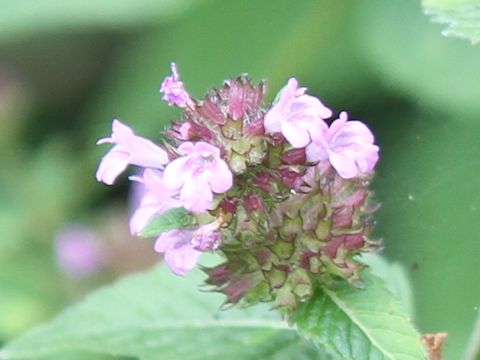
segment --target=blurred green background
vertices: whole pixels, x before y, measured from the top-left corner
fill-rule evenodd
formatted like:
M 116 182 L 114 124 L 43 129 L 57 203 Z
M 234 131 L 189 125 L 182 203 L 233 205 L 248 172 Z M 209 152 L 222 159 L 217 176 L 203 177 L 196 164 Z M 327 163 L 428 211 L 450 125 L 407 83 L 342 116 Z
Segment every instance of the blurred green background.
M 128 236 L 129 190 L 125 177 L 112 189 L 95 181 L 94 175 L 99 159 L 109 148 L 94 146 L 97 139 L 110 133 L 111 120 L 116 116 L 141 134 L 153 139 L 179 113 L 162 102 L 158 90 L 172 60 L 177 63 L 184 81 L 192 94 L 200 97 L 208 87 L 220 87 L 224 78 L 248 72 L 255 80 L 268 79 L 269 100 L 292 75 L 335 111 L 348 110 L 352 116 L 370 124 L 382 149 L 374 188 L 381 204 L 376 235 L 385 241 L 385 255 L 404 264 L 412 281 L 416 308 L 414 320 L 422 332 L 448 331 L 446 359 L 462 359 L 472 338 L 480 336 L 472 333 L 480 304 L 480 268 L 477 260 L 480 254 L 480 48 L 463 40 L 441 37 L 441 27 L 429 22 L 417 1 L 397 0 L 323 1 L 319 0 L 233 1 L 211 0 L 69 0 L 0 0 L 0 209 L 0 345 L 31 326 L 46 319 L 90 290 L 124 273 L 148 267 L 158 259 L 150 242 Z M 71 229 L 81 229 L 93 244 L 96 258 L 94 269 L 81 275 L 62 263 L 59 247 L 60 235 Z

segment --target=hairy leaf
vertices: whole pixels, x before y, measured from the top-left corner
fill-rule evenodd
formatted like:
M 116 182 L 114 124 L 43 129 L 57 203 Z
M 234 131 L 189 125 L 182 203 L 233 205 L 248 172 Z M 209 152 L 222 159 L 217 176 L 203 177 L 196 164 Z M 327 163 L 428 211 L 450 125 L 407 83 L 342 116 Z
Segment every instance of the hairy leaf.
M 69 358 L 71 353 L 101 353 L 118 356 L 134 356 L 143 359 L 301 359 L 316 359 L 320 354 L 310 342 L 301 339 L 297 331 L 263 307 L 242 311 L 234 309 L 218 311 L 222 299 L 219 295 L 202 293 L 196 286 L 202 279 L 199 271 L 191 272 L 187 279 L 174 276 L 165 267 L 160 266 L 147 273 L 130 276 L 112 286 L 100 290 L 79 304 L 62 313 L 50 322 L 33 330 L 9 344 L 0 354 L 2 360 L 19 359 L 23 360 L 36 359 Z
M 431 17 L 433 21 L 440 23 L 446 24 L 447 26 L 442 32 L 443 35 L 468 39 L 474 44 L 480 41 L 480 0 L 423 0 L 422 5 L 423 3 L 424 12 Z
M 401 308 L 395 297 L 385 289 L 384 282 L 370 274 L 366 274 L 365 288 L 361 290 L 346 284 L 340 286 L 334 290 L 325 288 L 318 289 L 312 300 L 301 307 L 295 317 L 295 321 L 301 332 L 310 337 L 317 345 L 335 358 L 344 359 L 366 360 L 377 359 L 404 360 L 416 360 L 427 359 L 426 354 L 420 341 L 420 337 Z

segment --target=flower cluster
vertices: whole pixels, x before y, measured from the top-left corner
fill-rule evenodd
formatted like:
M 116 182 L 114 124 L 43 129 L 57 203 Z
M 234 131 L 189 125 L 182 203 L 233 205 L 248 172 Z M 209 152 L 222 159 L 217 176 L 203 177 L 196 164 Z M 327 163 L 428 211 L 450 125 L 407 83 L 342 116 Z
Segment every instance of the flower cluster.
M 176 66 L 172 64 L 172 75 L 165 79 L 160 89 L 167 104 L 183 109 L 182 118 L 163 133 L 163 142 L 161 146 L 139 136 L 117 120 L 113 120 L 112 137 L 102 139 L 97 143 L 114 143 L 113 147 L 102 159 L 97 172 L 97 180 L 110 185 L 129 164 L 143 168 L 143 172 L 130 178 L 144 186 L 144 195 L 130 222 L 132 234 L 140 234 L 156 220 L 169 217 L 180 209 L 183 215 L 174 228 L 162 228 L 155 243 L 155 250 L 164 254 L 165 262 L 179 276 L 194 268 L 202 252 L 216 251 L 226 259 L 223 263 L 213 268 L 203 268 L 208 275 L 206 283 L 227 296 L 226 303 L 232 304 L 242 300 L 247 304 L 263 301 L 273 301 L 278 308 L 294 309 L 298 301 L 310 297 L 316 283 L 328 284 L 342 278 L 354 284 L 360 280 L 359 273 L 363 265 L 356 260 L 356 255 L 377 249 L 380 243 L 369 239 L 372 229 L 371 215 L 377 207 L 368 188 L 378 157 L 379 148 L 374 143 L 374 137 L 366 125 L 356 120 L 348 120 L 346 112 L 341 112 L 338 119 L 328 122 L 333 112 L 317 98 L 306 94 L 306 88 L 299 87 L 297 80 L 291 77 L 272 105 L 264 106 L 266 87 L 264 81 L 255 86 L 247 76 L 226 80 L 222 88 L 210 90 L 203 99 L 195 99 L 186 90 L 180 79 Z

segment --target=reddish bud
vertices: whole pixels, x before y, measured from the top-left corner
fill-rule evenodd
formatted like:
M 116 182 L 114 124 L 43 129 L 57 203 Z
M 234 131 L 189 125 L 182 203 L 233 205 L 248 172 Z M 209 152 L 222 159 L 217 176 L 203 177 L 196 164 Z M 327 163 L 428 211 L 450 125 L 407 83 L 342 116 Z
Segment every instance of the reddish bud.
M 237 206 L 236 203 L 230 200 L 224 199 L 226 200 L 222 200 L 222 201 L 219 206 L 220 206 L 221 209 L 228 213 L 234 214 L 237 210 Z
M 253 193 L 244 197 L 244 205 L 246 210 L 248 214 L 250 214 L 254 211 L 258 210 L 263 211 L 265 211 L 265 207 L 263 201 L 258 194 L 254 193 Z
M 230 85 L 230 90 L 228 94 L 228 112 L 231 118 L 235 120 L 241 119 L 244 115 L 245 111 L 245 99 L 247 91 L 246 87 L 247 85 L 241 83 L 240 79 L 235 79 Z
M 333 215 L 333 228 L 338 229 L 349 227 L 352 225 L 352 221 L 353 215 L 354 210 L 353 207 L 343 207 L 335 212 Z
M 198 113 L 205 119 L 209 120 L 216 124 L 221 125 L 226 124 L 226 119 L 220 108 L 218 104 L 218 98 L 213 96 L 205 99 L 201 105 L 197 109 Z
M 245 127 L 245 133 L 250 136 L 263 136 L 265 133 L 264 125 L 262 120 L 258 120 L 258 121 L 248 123 Z
M 287 169 L 282 169 L 278 172 L 282 182 L 288 187 L 296 189 L 297 188 L 302 184 L 302 176 L 298 173 L 294 171 Z
M 208 275 L 207 284 L 217 286 L 221 286 L 227 283 L 231 274 L 230 273 L 229 265 L 225 263 L 217 266 L 213 268 L 203 268 L 203 271 Z
M 294 149 L 287 151 L 281 155 L 281 160 L 285 163 L 291 165 L 301 165 L 305 164 L 306 160 L 305 148 L 297 148 L 299 149 Z
M 252 286 L 250 279 L 246 278 L 241 278 L 236 280 L 229 283 L 222 291 L 227 297 L 227 302 L 233 304 L 237 303 Z
M 259 186 L 262 189 L 267 192 L 270 192 L 270 181 L 271 175 L 267 173 L 257 173 L 254 180 L 255 184 Z
M 269 137 L 271 144 L 275 147 L 284 143 L 286 143 L 286 140 L 284 136 L 280 133 L 271 133 Z

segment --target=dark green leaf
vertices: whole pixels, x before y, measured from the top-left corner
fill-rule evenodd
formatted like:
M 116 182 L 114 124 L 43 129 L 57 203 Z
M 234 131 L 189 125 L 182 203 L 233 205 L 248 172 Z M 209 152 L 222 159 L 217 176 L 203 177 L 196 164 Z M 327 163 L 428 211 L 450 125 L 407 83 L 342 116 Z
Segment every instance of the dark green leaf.
M 316 344 L 334 357 L 340 359 L 370 360 L 375 359 L 406 360 L 418 360 L 427 359 L 426 355 L 420 340 L 420 335 L 415 330 L 394 296 L 386 290 L 383 281 L 365 272 L 365 288 L 361 290 L 354 288 L 347 284 L 342 285 L 335 289 L 318 289 L 312 300 L 302 305 L 295 317 L 295 322 L 302 333 L 313 340 Z
M 68 359 L 71 352 L 87 351 L 120 356 L 134 356 L 144 359 L 253 359 L 315 359 L 322 356 L 310 342 L 300 339 L 297 331 L 279 318 L 276 312 L 270 312 L 264 307 L 242 311 L 234 309 L 218 311 L 223 297 L 217 294 L 200 292 L 196 286 L 202 279 L 201 271 L 194 271 L 185 278 L 176 277 L 164 267 L 160 266 L 147 273 L 131 276 L 110 287 L 100 290 L 81 303 L 62 313 L 52 321 L 36 328 L 11 343 L 0 352 L 0 360 L 50 359 L 54 357 Z

